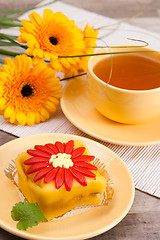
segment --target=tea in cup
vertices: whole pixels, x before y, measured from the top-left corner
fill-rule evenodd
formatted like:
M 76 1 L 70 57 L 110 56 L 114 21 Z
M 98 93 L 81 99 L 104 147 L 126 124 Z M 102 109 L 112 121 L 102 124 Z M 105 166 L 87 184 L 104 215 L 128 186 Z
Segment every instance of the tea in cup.
M 89 96 L 95 107 L 100 113 L 110 119 L 121 123 L 130 124 L 135 124 L 150 120 L 154 118 L 160 114 L 160 54 L 157 52 L 149 48 L 126 48 L 124 53 L 118 54 L 100 55 L 94 56 L 89 59 L 87 72 Z M 116 49 L 111 52 L 122 52 L 122 49 Z M 105 51 L 103 50 L 98 52 L 101 53 Z M 133 51 L 135 53 L 126 53 Z

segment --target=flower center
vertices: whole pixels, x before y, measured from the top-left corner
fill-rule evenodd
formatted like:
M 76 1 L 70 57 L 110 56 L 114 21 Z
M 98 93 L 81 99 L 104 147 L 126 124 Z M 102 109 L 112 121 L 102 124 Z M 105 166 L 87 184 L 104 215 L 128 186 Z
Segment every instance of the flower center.
M 23 97 L 27 97 L 33 94 L 33 88 L 28 84 L 24 85 L 22 88 L 21 93 Z
M 53 37 L 50 37 L 49 39 L 51 43 L 51 44 L 56 45 L 58 44 L 58 42 L 57 38 Z
M 73 163 L 71 159 L 71 155 L 69 154 L 63 153 L 59 153 L 55 155 L 52 155 L 49 161 L 51 164 L 52 162 L 52 164 L 54 168 L 59 167 L 61 167 L 68 168 L 73 166 Z

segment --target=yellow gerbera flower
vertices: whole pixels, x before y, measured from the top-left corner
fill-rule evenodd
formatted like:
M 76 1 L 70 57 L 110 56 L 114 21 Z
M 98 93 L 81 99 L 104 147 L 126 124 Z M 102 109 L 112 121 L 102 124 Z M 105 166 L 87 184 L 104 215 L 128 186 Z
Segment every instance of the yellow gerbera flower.
M 50 117 L 52 113 L 56 111 L 56 108 L 59 103 L 59 99 L 61 96 L 60 92 L 62 87 L 59 82 L 59 78 L 54 77 L 56 71 L 48 67 L 46 63 L 41 63 L 32 68 L 32 59 L 25 55 L 21 55 L 15 57 L 14 61 L 6 57 L 4 66 L 0 68 L 0 109 L 4 115 L 4 119 L 10 119 L 11 123 L 24 125 L 28 124 L 29 125 L 42 122 L 46 120 Z
M 58 56 L 64 56 L 77 55 L 82 54 L 85 48 L 85 45 L 81 31 L 75 24 L 73 20 L 70 20 L 64 15 L 60 12 L 55 13 L 51 10 L 45 9 L 43 15 L 43 20 L 38 13 L 34 12 L 29 15 L 30 21 L 26 20 L 22 20 L 23 25 L 20 29 L 21 33 L 17 40 L 22 43 L 27 43 L 28 47 L 27 54 L 34 57 L 34 64 L 36 64 L 44 59 L 50 59 L 50 63 L 52 67 L 58 71 L 64 72 L 66 68 L 69 69 L 79 61 L 79 58 L 58 58 Z
M 84 29 L 82 33 L 83 33 L 83 38 L 85 45 L 85 47 L 82 53 L 82 55 L 94 54 L 94 47 L 96 46 L 96 42 L 98 33 L 98 30 L 95 30 L 94 27 L 91 27 L 87 24 Z M 70 77 L 79 74 L 79 73 L 87 70 L 87 65 L 89 58 L 90 57 L 80 57 L 76 64 L 70 69 L 66 69 L 65 73 L 65 77 Z

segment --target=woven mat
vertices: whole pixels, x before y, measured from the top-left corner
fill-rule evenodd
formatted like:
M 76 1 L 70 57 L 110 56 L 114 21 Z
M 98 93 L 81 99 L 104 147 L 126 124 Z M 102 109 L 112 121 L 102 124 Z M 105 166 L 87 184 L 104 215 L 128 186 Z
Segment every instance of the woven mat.
M 112 150 L 118 155 L 122 158 L 129 168 L 133 176 L 136 188 L 147 193 L 160 198 L 160 183 L 159 179 L 160 167 L 160 145 L 156 145 L 140 147 L 136 146 L 122 146 L 99 141 L 95 139 L 94 140 L 99 142 L 103 144 Z M 150 47 L 157 48 L 160 40 L 160 35 L 150 32 L 144 30 L 137 27 L 132 26 L 128 24 L 124 23 L 119 24 L 116 20 L 83 10 L 60 2 L 57 2 L 47 6 L 55 12 L 60 11 L 75 21 L 78 26 L 84 26 L 88 22 L 96 27 L 107 26 L 107 28 L 100 31 L 100 36 L 106 35 L 106 38 L 104 38 L 108 45 L 115 45 L 129 43 L 126 39 L 128 38 L 140 39 L 139 35 L 149 43 Z M 37 125 L 29 126 L 16 126 L 12 125 L 3 119 L 3 116 L 0 116 L 0 129 L 7 132 L 19 137 L 25 136 L 33 134 L 46 133 L 64 133 L 73 134 L 90 138 L 94 139 L 79 130 L 68 121 L 59 107 L 57 111 L 51 119 L 45 123 L 41 123 Z M 2 31 L 6 33 L 19 34 L 18 29 L 8 30 Z M 44 8 L 42 8 L 35 10 L 42 15 Z M 27 19 L 28 13 L 21 16 L 21 19 Z M 100 40 L 97 45 L 101 45 L 103 44 Z

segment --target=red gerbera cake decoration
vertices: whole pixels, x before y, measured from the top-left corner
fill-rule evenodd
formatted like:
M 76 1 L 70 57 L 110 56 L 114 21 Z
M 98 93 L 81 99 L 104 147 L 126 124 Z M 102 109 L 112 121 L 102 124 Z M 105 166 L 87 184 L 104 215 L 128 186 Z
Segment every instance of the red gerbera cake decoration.
M 67 191 L 71 190 L 73 183 L 73 179 L 75 179 L 83 186 L 87 186 L 87 182 L 85 177 L 95 178 L 97 176 L 90 170 L 97 170 L 97 167 L 89 162 L 93 161 L 95 157 L 91 155 L 84 155 L 85 147 L 79 147 L 74 150 L 74 142 L 75 141 L 71 140 L 66 143 L 63 143 L 58 141 L 54 144 L 50 143 L 43 145 L 35 145 L 33 149 L 27 150 L 27 153 L 31 155 L 32 157 L 23 162 L 26 165 L 31 165 L 25 174 L 29 174 L 36 173 L 34 177 L 33 181 L 36 182 L 44 177 L 44 183 L 48 183 L 55 180 L 55 186 L 57 190 L 64 184 Z

